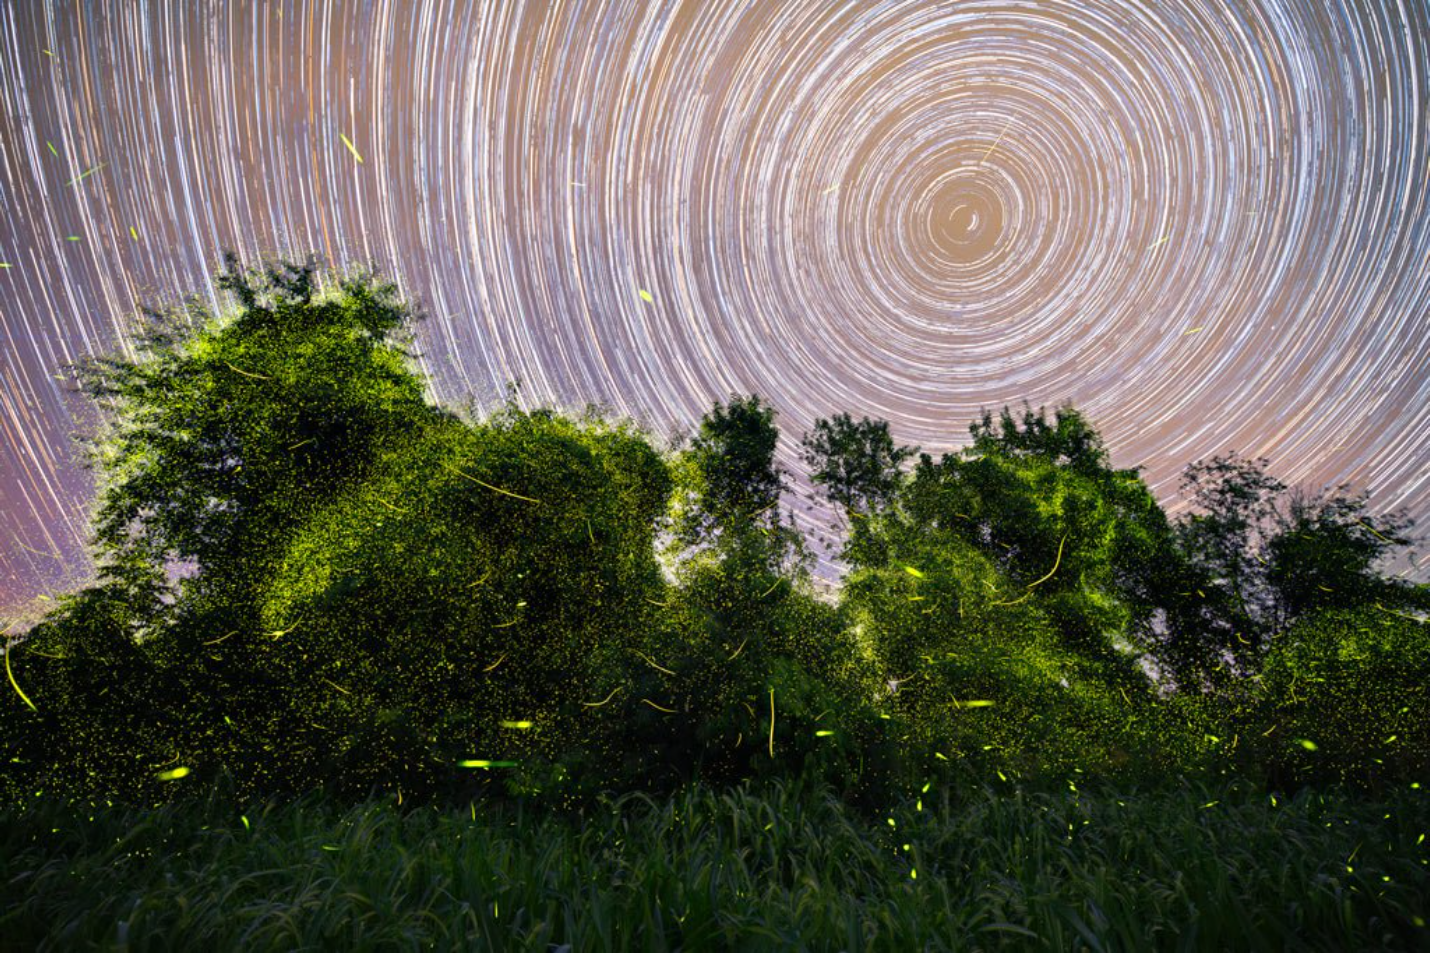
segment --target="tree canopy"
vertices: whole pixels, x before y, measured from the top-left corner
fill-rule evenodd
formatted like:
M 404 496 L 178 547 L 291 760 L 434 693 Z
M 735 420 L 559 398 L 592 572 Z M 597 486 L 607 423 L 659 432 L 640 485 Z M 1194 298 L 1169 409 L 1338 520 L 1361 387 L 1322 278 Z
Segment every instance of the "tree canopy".
M 278 262 L 247 269 L 230 258 L 218 280 L 222 301 L 147 312 L 137 351 L 81 361 L 75 379 L 109 415 L 88 456 L 100 479 L 93 528 L 101 578 L 65 598 L 4 656 L 10 692 L 0 704 L 1 786 L 9 798 L 39 790 L 163 800 L 181 779 L 234 784 L 245 795 L 327 788 L 431 797 L 498 786 L 519 793 L 815 774 L 860 797 L 954 770 L 1005 780 L 1071 772 L 1259 770 L 1272 783 L 1322 777 L 1383 783 L 1424 769 L 1425 711 L 1403 698 L 1424 680 L 1430 592 L 1378 568 L 1412 539 L 1403 514 L 1373 514 L 1365 495 L 1289 490 L 1259 461 L 1226 454 L 1187 468 L 1191 512 L 1170 522 L 1136 468 L 1117 468 L 1093 425 L 1073 407 L 982 413 L 964 449 L 935 456 L 897 443 L 886 421 L 840 414 L 816 421 L 799 445 L 814 482 L 851 523 L 837 601 L 815 596 L 804 539 L 784 508 L 776 409 L 754 394 L 714 402 L 687 444 L 662 445 L 634 422 L 508 402 L 486 416 L 460 415 L 428 403 L 409 348 L 415 311 L 375 275 Z

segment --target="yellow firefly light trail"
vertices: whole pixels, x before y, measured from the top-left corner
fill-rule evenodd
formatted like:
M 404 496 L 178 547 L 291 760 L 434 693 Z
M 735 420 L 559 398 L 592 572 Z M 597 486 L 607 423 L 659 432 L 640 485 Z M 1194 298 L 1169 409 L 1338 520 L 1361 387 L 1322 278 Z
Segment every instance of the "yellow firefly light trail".
M 1204 327 L 1197 327 L 1188 330 L 1184 332 L 1182 336 L 1186 336 L 1198 333 L 1204 330 Z
M 907 573 L 919 579 L 925 578 L 925 574 L 919 570 L 911 566 L 905 565 L 904 568 Z
M 352 154 L 360 165 L 363 163 L 363 158 L 358 152 L 354 145 L 345 134 L 340 133 L 340 138 L 343 143 Z
M 458 767 L 469 768 L 515 767 L 518 762 L 512 761 L 501 761 L 478 759 L 464 760 L 458 762 Z
M 617 686 L 606 698 L 599 702 L 593 703 L 582 702 L 581 704 L 586 707 L 602 707 L 611 701 L 611 700 L 619 690 L 621 686 Z
M 1056 571 L 1060 563 L 1061 555 L 1066 538 L 1066 533 L 1060 541 L 1055 563 L 1051 570 L 1043 577 L 1032 583 L 1028 584 L 1027 588 L 1031 589 L 1050 578 Z
M 260 374 L 248 372 L 236 367 L 226 360 L 224 364 L 237 373 L 250 378 L 265 380 L 271 380 L 271 378 Z
M 672 676 L 676 676 L 676 673 L 660 665 L 647 655 L 636 650 L 631 650 L 638 655 L 652 667 L 659 671 Z
M 675 713 L 674 709 L 665 708 L 655 703 L 647 698 L 643 698 L 640 700 L 655 709 L 666 713 Z
M 106 163 L 100 163 L 66 183 L 67 186 L 72 186 L 77 184 L 89 176 L 105 167 Z
M 520 495 L 511 491 L 500 488 L 484 482 L 450 466 L 443 465 L 452 472 L 466 479 L 492 491 L 518 499 L 529 502 L 539 504 L 540 500 Z
M 160 772 L 156 775 L 157 779 L 163 781 L 177 780 L 187 776 L 192 772 L 189 767 L 181 766 L 171 770 Z
M 527 720 L 516 720 L 514 721 L 503 721 L 500 723 L 502 728 L 521 730 L 526 730 L 534 727 L 534 722 Z
M 654 299 L 651 293 L 644 289 L 639 289 L 639 295 L 642 300 L 648 303 L 654 303 Z
M 490 672 L 500 665 L 503 660 L 508 656 L 504 652 L 497 660 L 483 670 L 483 673 Z
M 775 720 L 774 697 L 774 691 L 772 687 L 770 690 L 770 703 L 771 721 L 769 739 L 769 752 L 772 759 L 774 755 L 773 750 Z
M 984 161 L 988 158 L 1001 142 L 1007 132 L 1011 128 L 1012 122 L 1011 119 L 1005 126 L 993 144 L 988 149 L 980 159 L 979 163 L 980 167 Z
M 7 645 L 5 651 L 5 664 L 7 676 L 10 682 L 24 703 L 34 711 L 39 711 L 33 703 L 20 688 L 13 675 L 10 663 L 10 646 Z
M 1377 531 L 1371 526 L 1357 519 L 1356 524 L 1366 529 L 1378 538 L 1388 543 L 1393 543 L 1393 541 L 1387 538 Z

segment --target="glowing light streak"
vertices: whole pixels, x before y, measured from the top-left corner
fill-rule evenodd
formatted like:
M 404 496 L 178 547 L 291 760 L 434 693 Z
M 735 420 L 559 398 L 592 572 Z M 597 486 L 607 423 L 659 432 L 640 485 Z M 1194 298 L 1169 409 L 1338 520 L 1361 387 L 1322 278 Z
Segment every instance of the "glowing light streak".
M 668 675 L 675 676 L 676 673 L 658 664 L 649 656 L 637 650 L 632 649 L 633 653 L 639 656 L 653 668 Z
M 350 139 L 344 134 L 340 133 L 340 138 L 348 150 L 354 157 L 359 164 L 363 164 L 363 159 Z
M 12 647 L 14 643 L 7 642 L 4 654 L 7 678 L 23 702 L 33 711 L 39 712 L 37 708 L 20 687 L 14 676 L 11 668 L 10 657 Z
M 1028 584 L 1027 588 L 1031 589 L 1045 581 L 1053 576 L 1059 567 L 1061 556 L 1067 536 L 1065 533 L 1060 541 L 1055 562 L 1053 566 L 1046 575 L 1033 582 Z
M 466 479 L 487 489 L 504 495 L 535 504 L 539 504 L 543 502 L 537 499 L 521 495 L 513 492 L 487 483 L 461 471 L 444 464 L 445 467 L 452 472 Z
M 107 163 L 101 163 L 93 167 L 66 183 L 66 186 L 73 186 L 78 184 L 91 175 L 104 168 Z
M 771 758 L 773 758 L 775 719 L 774 696 L 774 691 L 772 687 L 770 690 L 770 720 L 769 743 L 769 753 Z
M 227 361 L 222 362 L 235 372 L 246 377 L 262 380 L 271 380 L 271 378 L 260 374 L 245 371 L 233 365 Z
M 609 703 L 620 689 L 620 686 L 616 686 L 605 699 L 594 703 L 586 702 L 581 702 L 582 705 L 590 708 L 601 707 Z

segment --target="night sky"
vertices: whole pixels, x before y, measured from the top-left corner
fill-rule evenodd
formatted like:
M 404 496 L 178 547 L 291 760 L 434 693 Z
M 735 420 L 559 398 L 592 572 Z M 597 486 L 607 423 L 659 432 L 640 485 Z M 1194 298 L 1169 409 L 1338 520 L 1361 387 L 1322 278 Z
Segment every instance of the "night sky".
M 54 375 L 64 361 L 125 345 L 137 304 L 211 291 L 221 249 L 378 263 L 429 313 L 417 339 L 435 400 L 494 402 L 518 378 L 526 404 L 601 402 L 663 430 L 695 422 L 717 397 L 757 391 L 781 412 L 783 464 L 798 472 L 794 441 L 818 417 L 840 411 L 889 419 L 897 438 L 935 452 L 961 446 L 981 406 L 1075 402 L 1103 433 L 1118 466 L 1138 465 L 1170 508 L 1185 464 L 1230 449 L 1267 457 L 1285 482 L 1370 489 L 1374 511 L 1403 507 L 1430 532 L 1430 6 L 1425 0 L 1058 0 L 922 2 L 338 2 L 0 2 L 0 608 L 35 607 L 93 574 L 84 552 L 93 488 L 68 435 L 94 422 Z

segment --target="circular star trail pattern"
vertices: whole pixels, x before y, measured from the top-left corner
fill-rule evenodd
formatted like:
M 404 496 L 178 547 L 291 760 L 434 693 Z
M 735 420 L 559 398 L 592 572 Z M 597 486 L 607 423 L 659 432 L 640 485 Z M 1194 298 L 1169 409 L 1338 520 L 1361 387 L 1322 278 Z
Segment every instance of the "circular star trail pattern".
M 794 440 L 817 417 L 840 411 L 889 419 L 898 438 L 936 452 L 964 444 L 967 424 L 984 406 L 1073 402 L 1092 416 L 1121 466 L 1140 465 L 1170 507 L 1185 463 L 1231 449 L 1265 457 L 1286 482 L 1371 489 L 1374 507 L 1430 517 L 1430 213 L 1427 209 L 1430 15 L 1423 0 L 848 2 L 297 3 L 13 4 L 0 9 L 0 368 L 0 603 L 13 605 L 81 579 L 92 489 L 67 434 L 92 422 L 52 377 L 61 362 L 127 344 L 136 303 L 193 291 L 208 295 L 219 251 L 321 253 L 332 263 L 377 262 L 428 310 L 418 338 L 435 399 L 492 401 L 515 379 L 526 402 L 603 403 L 664 429 L 694 423 L 716 398 L 757 391 L 781 411 L 783 464 L 798 474 Z M 830 515 L 796 498 L 805 529 L 818 536 Z

